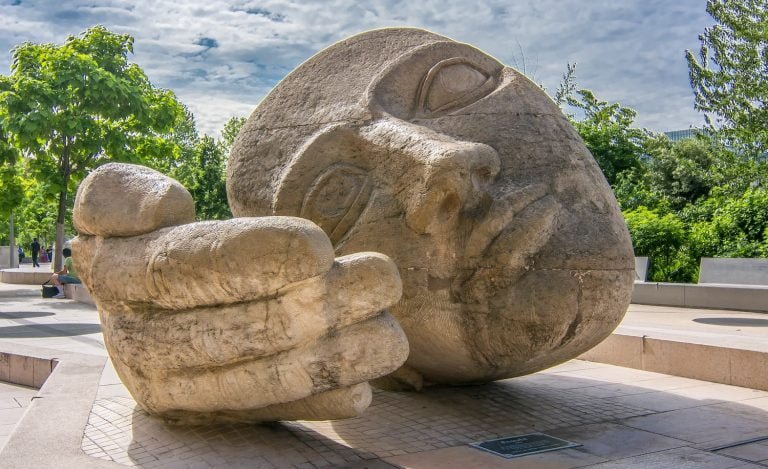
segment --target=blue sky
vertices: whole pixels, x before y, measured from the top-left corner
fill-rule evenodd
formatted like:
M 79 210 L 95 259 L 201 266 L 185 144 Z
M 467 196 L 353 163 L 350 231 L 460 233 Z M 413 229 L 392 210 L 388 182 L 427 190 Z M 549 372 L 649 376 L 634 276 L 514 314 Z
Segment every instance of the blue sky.
M 317 1 L 193 0 L 0 0 L 0 74 L 8 74 L 12 46 L 25 41 L 62 43 L 67 35 L 78 34 L 94 24 L 103 24 L 112 31 L 131 34 L 135 39 L 135 54 L 131 59 L 142 67 L 156 86 L 172 89 L 193 112 L 201 132 L 216 135 L 230 116 L 247 116 L 277 81 L 308 57 L 333 42 L 368 29 L 391 26 L 421 27 L 476 46 L 523 72 L 554 94 L 567 63 L 577 63 L 577 86 L 593 90 L 599 98 L 633 108 L 638 112 L 637 125 L 656 131 L 681 129 L 701 125 L 703 117 L 694 110 L 684 54 L 685 49 L 699 50 L 698 36 L 713 20 L 705 13 L 705 0 L 508 0 L 504 1 L 430 0 Z

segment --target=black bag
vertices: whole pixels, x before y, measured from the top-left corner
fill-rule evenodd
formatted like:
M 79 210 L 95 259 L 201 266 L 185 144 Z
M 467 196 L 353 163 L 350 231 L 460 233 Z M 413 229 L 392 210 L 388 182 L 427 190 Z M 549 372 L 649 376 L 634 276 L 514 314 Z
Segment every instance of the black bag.
M 58 287 L 54 286 L 47 285 L 50 280 L 51 280 L 52 276 L 42 284 L 42 297 L 45 298 L 51 298 L 58 294 Z

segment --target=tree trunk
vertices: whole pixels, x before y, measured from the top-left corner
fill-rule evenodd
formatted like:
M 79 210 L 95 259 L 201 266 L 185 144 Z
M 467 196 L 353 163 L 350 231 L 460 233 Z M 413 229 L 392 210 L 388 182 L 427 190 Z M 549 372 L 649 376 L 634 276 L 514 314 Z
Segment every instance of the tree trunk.
M 59 195 L 57 220 L 56 225 L 56 237 L 54 249 L 54 272 L 60 271 L 63 266 L 63 258 L 62 253 L 64 242 L 64 228 L 67 206 L 67 189 L 71 171 L 69 156 L 68 139 L 65 137 L 64 149 L 62 153 L 60 168 L 63 182 L 62 189 Z
M 58 212 L 56 227 L 54 253 L 54 271 L 57 272 L 61 270 L 63 266 L 63 260 L 62 251 L 64 243 L 64 225 L 66 210 L 66 200 L 67 193 L 65 188 L 59 195 Z
M 10 261 L 9 266 L 10 268 L 19 267 L 18 262 L 18 255 L 15 243 L 14 220 L 14 216 L 13 211 L 11 211 L 9 221 L 9 233 L 10 255 Z

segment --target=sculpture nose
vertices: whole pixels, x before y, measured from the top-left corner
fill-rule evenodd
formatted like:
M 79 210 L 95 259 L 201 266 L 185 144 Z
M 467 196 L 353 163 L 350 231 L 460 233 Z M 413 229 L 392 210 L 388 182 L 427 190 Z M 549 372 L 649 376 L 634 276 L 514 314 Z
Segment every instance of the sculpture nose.
M 494 149 L 484 144 L 469 142 L 442 142 L 437 142 L 424 167 L 423 184 L 416 187 L 416 191 L 412 192 L 406 214 L 406 221 L 411 228 L 420 233 L 431 233 L 452 228 L 458 220 L 461 213 L 475 209 L 486 195 L 486 189 L 495 178 L 499 171 L 500 164 L 498 155 Z
M 464 141 L 399 119 L 383 118 L 361 129 L 360 136 L 369 145 L 368 150 L 378 154 L 379 177 L 393 185 L 393 190 L 405 209 L 405 219 L 409 227 L 418 233 L 433 233 L 450 229 L 454 226 L 462 212 L 473 209 L 484 197 L 488 185 L 494 180 L 500 169 L 500 160 L 496 151 L 487 144 Z

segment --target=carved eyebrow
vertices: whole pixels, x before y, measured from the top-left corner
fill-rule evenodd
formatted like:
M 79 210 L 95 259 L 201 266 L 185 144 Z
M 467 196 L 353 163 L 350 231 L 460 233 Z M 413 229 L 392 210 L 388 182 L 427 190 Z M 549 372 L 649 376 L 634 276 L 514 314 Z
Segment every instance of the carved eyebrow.
M 417 117 L 436 117 L 449 111 L 466 106 L 478 100 L 492 91 L 496 83 L 495 77 L 465 57 L 454 57 L 440 61 L 430 68 L 420 85 L 417 94 L 417 107 L 416 111 Z M 462 66 L 464 72 L 473 72 L 482 82 L 478 81 L 475 85 L 469 84 L 470 88 L 463 90 L 445 90 L 450 99 L 445 102 L 438 102 L 434 109 L 429 106 L 434 86 L 439 86 L 441 80 L 435 80 L 443 75 L 446 70 L 458 66 Z

